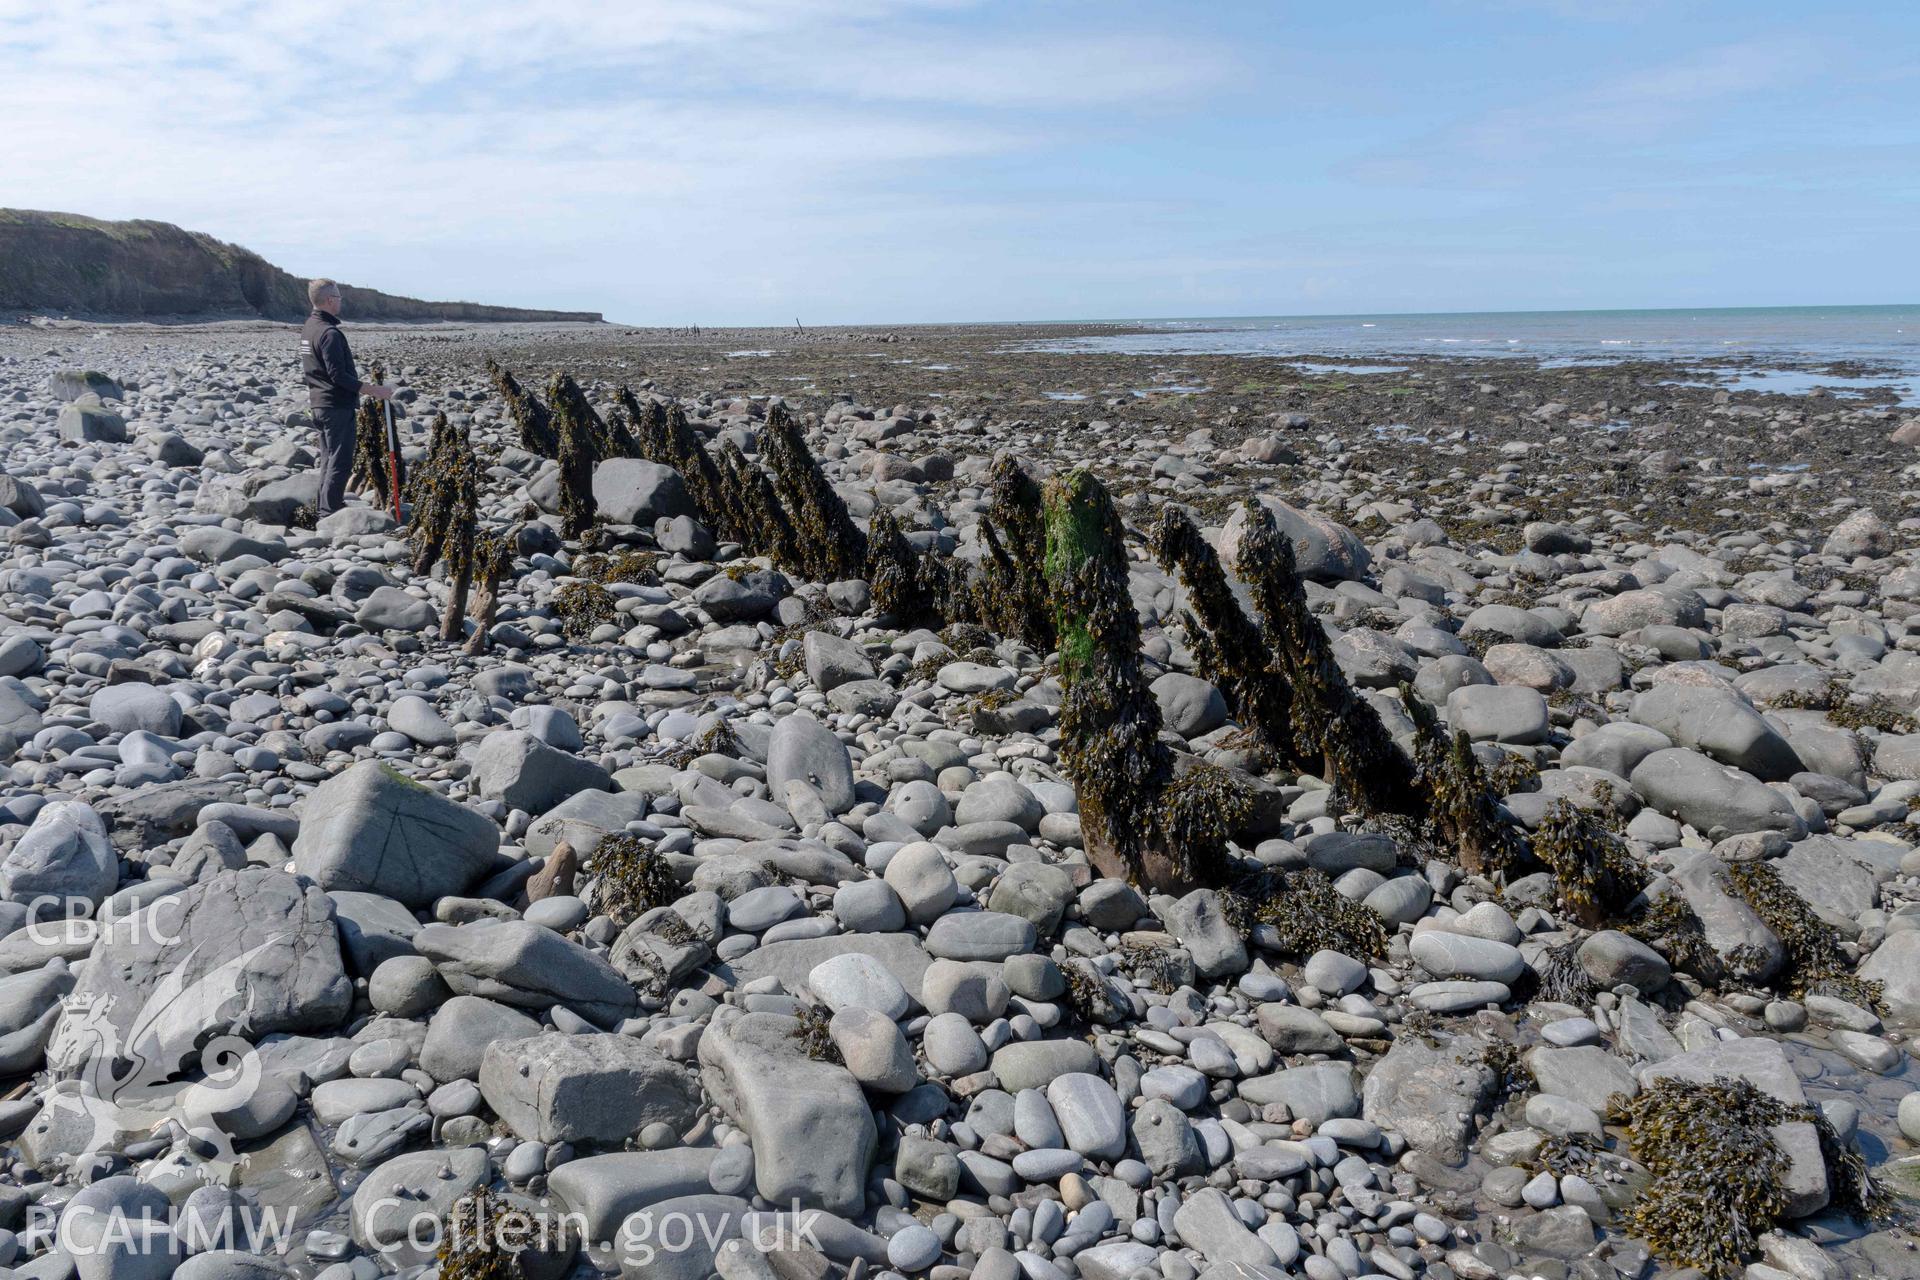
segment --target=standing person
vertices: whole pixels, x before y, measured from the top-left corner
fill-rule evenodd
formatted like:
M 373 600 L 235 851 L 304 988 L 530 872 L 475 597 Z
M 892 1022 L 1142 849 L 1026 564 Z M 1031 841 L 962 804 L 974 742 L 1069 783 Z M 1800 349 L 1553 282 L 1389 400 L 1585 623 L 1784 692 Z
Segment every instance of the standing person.
M 385 401 L 394 394 L 391 387 L 359 380 L 346 336 L 338 325 L 343 291 L 335 281 L 323 278 L 309 281 L 308 294 L 312 310 L 302 330 L 301 360 L 303 379 L 308 388 L 312 416 L 320 433 L 319 485 L 316 501 L 317 516 L 325 517 L 343 506 L 345 490 L 352 467 L 356 438 L 355 415 L 361 396 Z

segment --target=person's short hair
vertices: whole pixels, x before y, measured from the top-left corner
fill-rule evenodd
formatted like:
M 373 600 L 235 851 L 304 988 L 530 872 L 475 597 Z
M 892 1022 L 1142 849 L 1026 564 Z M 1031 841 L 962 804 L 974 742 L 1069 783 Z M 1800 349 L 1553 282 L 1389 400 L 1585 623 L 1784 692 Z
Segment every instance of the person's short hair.
M 340 286 L 333 280 L 325 278 L 310 280 L 307 289 L 310 305 L 317 306 L 322 299 L 330 296 L 337 297 L 341 294 Z

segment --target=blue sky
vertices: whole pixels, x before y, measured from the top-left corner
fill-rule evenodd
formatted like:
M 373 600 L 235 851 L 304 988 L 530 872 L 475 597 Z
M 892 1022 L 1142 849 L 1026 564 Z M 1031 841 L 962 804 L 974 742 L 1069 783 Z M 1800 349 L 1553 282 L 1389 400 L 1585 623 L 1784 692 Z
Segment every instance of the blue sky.
M 0 0 L 0 204 L 172 221 L 254 248 L 285 267 L 421 296 L 594 309 L 633 324 L 825 323 L 1445 310 L 1912 302 L 1920 291 L 1920 5 L 1521 0 L 1372 5 L 1096 0 L 701 0 L 678 3 L 492 0 L 441 6 L 279 0 Z

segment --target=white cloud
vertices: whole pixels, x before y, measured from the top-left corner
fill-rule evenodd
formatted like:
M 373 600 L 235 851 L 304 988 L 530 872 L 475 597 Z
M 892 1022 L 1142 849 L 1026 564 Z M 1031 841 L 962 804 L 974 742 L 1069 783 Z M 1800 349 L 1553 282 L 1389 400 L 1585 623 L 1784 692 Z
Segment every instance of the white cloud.
M 725 298 L 749 244 L 780 254 L 757 271 L 794 289 L 793 264 L 858 253 L 845 228 L 911 244 L 916 215 L 941 211 L 935 196 L 899 203 L 915 176 L 1044 145 L 1062 125 L 1054 113 L 1094 107 L 1154 111 L 1224 75 L 1222 56 L 1197 44 L 1059 29 L 1014 44 L 969 17 L 967 0 L 672 0 L 617 4 L 589 0 L 475 0 L 452 6 L 403 6 L 352 0 L 321 6 L 287 0 L 0 0 L 0 201 L 21 206 L 169 220 L 250 246 L 296 271 L 323 271 L 391 289 L 535 303 L 556 296 Z M 876 231 L 864 211 L 884 201 L 899 221 Z M 604 265 L 585 279 L 561 276 L 585 254 Z

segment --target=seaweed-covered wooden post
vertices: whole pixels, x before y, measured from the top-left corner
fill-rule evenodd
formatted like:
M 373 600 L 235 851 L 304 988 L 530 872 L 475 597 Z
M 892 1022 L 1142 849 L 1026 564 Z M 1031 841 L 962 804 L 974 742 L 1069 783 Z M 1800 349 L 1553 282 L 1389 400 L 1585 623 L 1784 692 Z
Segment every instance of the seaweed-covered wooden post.
M 619 388 L 617 401 L 633 422 L 633 432 L 639 456 L 670 466 L 681 474 L 701 519 L 726 536 L 738 538 L 736 532 L 723 528 L 724 513 L 721 509 L 721 482 L 717 466 L 676 403 L 669 408 L 652 399 L 643 406 L 626 386 Z
M 1154 553 L 1165 570 L 1180 573 L 1192 604 L 1187 628 L 1205 676 L 1220 687 L 1237 722 L 1251 732 L 1262 753 L 1277 763 L 1295 759 L 1292 692 L 1281 672 L 1274 668 L 1268 645 L 1256 624 L 1246 616 L 1231 588 L 1215 551 L 1180 507 L 1167 506 L 1154 538 Z
M 356 446 L 350 480 L 358 490 L 373 496 L 378 509 L 386 510 L 393 506 L 392 478 L 397 468 L 389 450 L 382 402 L 368 398 L 361 401 L 356 414 Z M 376 383 L 385 381 L 384 364 L 376 359 L 369 366 L 370 379 Z
M 592 527 L 597 514 L 597 502 L 592 488 L 594 467 L 597 461 L 595 418 L 573 379 L 565 373 L 556 373 L 550 383 L 549 398 L 558 446 L 560 503 L 564 535 L 570 538 L 580 538 Z
M 1325 776 L 1340 795 L 1365 812 L 1425 816 L 1411 762 L 1392 740 L 1373 705 L 1355 691 L 1337 665 L 1324 630 L 1308 608 L 1291 545 L 1268 509 L 1249 497 L 1245 506 L 1246 527 L 1239 542 L 1236 567 L 1248 586 L 1267 638 L 1291 687 L 1297 758 L 1322 757 Z
M 478 515 L 478 465 L 463 431 L 461 440 L 463 456 L 454 483 L 452 508 L 442 546 L 450 586 L 449 601 L 442 618 L 441 639 L 451 642 L 461 639 L 475 567 Z
M 785 407 L 775 401 L 767 411 L 764 454 L 798 536 L 795 549 L 801 563 L 794 567 L 819 582 L 860 577 L 866 560 L 866 540 L 848 513 L 844 503 L 829 483 L 807 445 L 799 427 Z
M 490 633 L 495 621 L 501 581 L 511 569 L 512 550 L 518 539 L 519 529 L 515 527 L 503 534 L 498 534 L 477 541 L 474 558 L 480 586 L 469 607 L 476 627 L 465 644 L 465 652 L 471 656 L 487 652 L 491 646 Z
M 1078 468 L 1050 482 L 1044 492 L 1046 576 L 1054 601 L 1061 681 L 1065 692 L 1060 714 L 1063 762 L 1077 789 L 1083 838 L 1091 862 L 1105 875 L 1129 878 L 1160 891 L 1181 886 L 1189 876 L 1160 845 L 1158 815 L 1161 796 L 1172 776 L 1170 752 L 1160 740 L 1161 716 L 1140 664 L 1140 628 L 1129 590 L 1124 531 L 1108 492 L 1089 471 Z
M 974 611 L 983 625 L 1042 650 L 1055 646 L 1053 611 L 1044 573 L 1045 533 L 1040 487 L 1012 456 L 1003 454 L 993 465 L 989 480 L 990 506 L 979 530 L 985 553 L 973 583 Z
M 752 554 L 769 556 L 780 567 L 803 573 L 798 534 L 771 481 L 763 471 L 753 465 L 731 440 L 723 444 L 718 457 L 727 516 L 723 524 Z
M 543 457 L 554 458 L 558 457 L 558 441 L 549 410 L 521 386 L 512 373 L 488 356 L 485 366 L 490 379 L 506 404 L 517 430 L 520 446 Z
M 414 514 L 409 536 L 412 549 L 411 563 L 414 574 L 426 574 L 442 555 L 446 531 L 453 509 L 460 461 L 458 457 L 458 432 L 443 413 L 437 415 L 431 429 L 426 457 L 411 478 L 409 489 Z
M 1401 685 L 1402 700 L 1414 725 L 1419 786 L 1425 795 L 1428 822 L 1441 841 L 1455 851 L 1461 868 L 1471 874 L 1489 874 L 1511 870 L 1523 851 L 1518 835 L 1499 815 L 1498 804 L 1487 775 L 1463 730 L 1449 738 L 1442 732 L 1432 709 L 1406 684 Z
M 892 512 L 881 509 L 870 520 L 864 573 L 870 587 L 875 607 L 902 626 L 943 626 L 947 621 L 953 566 L 941 558 L 916 552 L 906 538 Z

